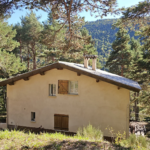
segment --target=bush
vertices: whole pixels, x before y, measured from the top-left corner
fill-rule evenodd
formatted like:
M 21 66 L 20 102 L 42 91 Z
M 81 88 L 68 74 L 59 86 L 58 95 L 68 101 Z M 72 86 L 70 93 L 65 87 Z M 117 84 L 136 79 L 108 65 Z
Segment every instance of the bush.
M 99 128 L 97 128 L 93 127 L 90 123 L 88 126 L 81 128 L 79 128 L 77 132 L 77 136 L 85 138 L 89 138 L 87 139 L 97 141 L 102 141 L 103 139 L 103 134 Z
M 131 134 L 129 138 L 127 140 L 130 146 L 133 147 L 131 146 L 136 146 L 145 147 L 146 149 L 147 145 L 147 141 L 145 137 L 141 136 L 136 136 L 135 134 Z
M 136 149 L 141 148 L 142 149 L 143 148 L 147 148 L 148 147 L 148 143 L 146 137 L 142 136 L 136 136 L 135 134 L 131 134 L 128 139 L 127 139 L 120 141 L 120 145 L 122 146 L 134 148 L 138 148 Z

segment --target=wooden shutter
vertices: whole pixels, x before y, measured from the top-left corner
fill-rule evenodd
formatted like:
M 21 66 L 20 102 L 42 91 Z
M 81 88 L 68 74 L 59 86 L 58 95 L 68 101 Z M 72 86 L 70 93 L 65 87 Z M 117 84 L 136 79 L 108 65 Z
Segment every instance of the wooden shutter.
M 68 80 L 59 80 L 58 83 L 58 93 L 61 94 L 68 94 Z
M 62 116 L 58 115 L 54 115 L 54 129 L 60 129 L 61 131 L 61 124 L 62 120 L 61 122 Z
M 67 115 L 55 114 L 54 117 L 54 129 L 61 130 L 68 130 L 69 122 L 69 116 Z
M 62 116 L 62 130 L 68 130 L 68 125 L 69 117 L 67 116 Z

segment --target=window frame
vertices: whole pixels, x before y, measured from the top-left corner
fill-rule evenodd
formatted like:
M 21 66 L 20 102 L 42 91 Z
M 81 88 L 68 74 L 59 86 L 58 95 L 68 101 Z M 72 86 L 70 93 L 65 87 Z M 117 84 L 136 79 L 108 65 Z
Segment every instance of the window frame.
M 56 96 L 56 84 L 49 84 L 49 96 Z M 51 85 L 53 88 L 53 93 L 50 92 L 52 92 L 51 89 Z M 55 87 L 55 88 L 54 89 L 54 87 Z M 54 93 L 54 91 L 55 91 L 55 92 Z
M 75 81 L 69 80 L 68 93 L 68 94 L 73 95 L 78 95 L 78 81 Z M 72 88 L 74 88 L 72 93 L 71 91 L 71 82 L 75 83 L 73 85 L 74 87 Z M 75 88 L 76 88 L 75 85 L 76 87 L 76 85 L 76 83 L 77 83 L 77 93 Z
M 35 122 L 36 120 L 36 113 L 35 112 L 31 112 L 31 122 Z M 34 118 L 34 119 L 33 120 L 33 118 Z

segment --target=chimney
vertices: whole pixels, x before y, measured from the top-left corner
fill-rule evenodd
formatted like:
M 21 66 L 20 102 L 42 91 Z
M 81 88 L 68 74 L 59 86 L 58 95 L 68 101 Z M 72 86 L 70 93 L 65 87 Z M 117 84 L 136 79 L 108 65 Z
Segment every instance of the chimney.
M 85 55 L 84 58 L 84 68 L 88 68 L 88 63 L 89 57 L 88 59 Z
M 92 70 L 95 70 L 96 72 L 96 60 L 97 56 L 95 55 L 84 55 L 84 67 L 87 68 L 88 68 L 88 61 L 91 57 L 93 59 L 92 62 Z
M 92 61 L 92 70 L 95 70 L 96 72 L 96 58 L 98 57 L 94 57 Z

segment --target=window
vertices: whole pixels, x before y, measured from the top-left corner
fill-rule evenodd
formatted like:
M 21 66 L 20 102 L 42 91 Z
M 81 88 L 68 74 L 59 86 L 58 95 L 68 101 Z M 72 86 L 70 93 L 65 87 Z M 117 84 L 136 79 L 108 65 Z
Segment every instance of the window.
M 78 81 L 73 81 L 63 80 L 59 80 L 58 83 L 58 93 L 61 94 L 78 94 Z
M 55 114 L 54 117 L 54 129 L 61 130 L 68 130 L 69 118 L 69 116 L 67 115 Z
M 56 96 L 56 84 L 49 84 L 49 96 Z
M 35 112 L 31 112 L 31 121 L 35 121 Z
M 78 94 L 78 81 L 69 81 L 69 94 Z

